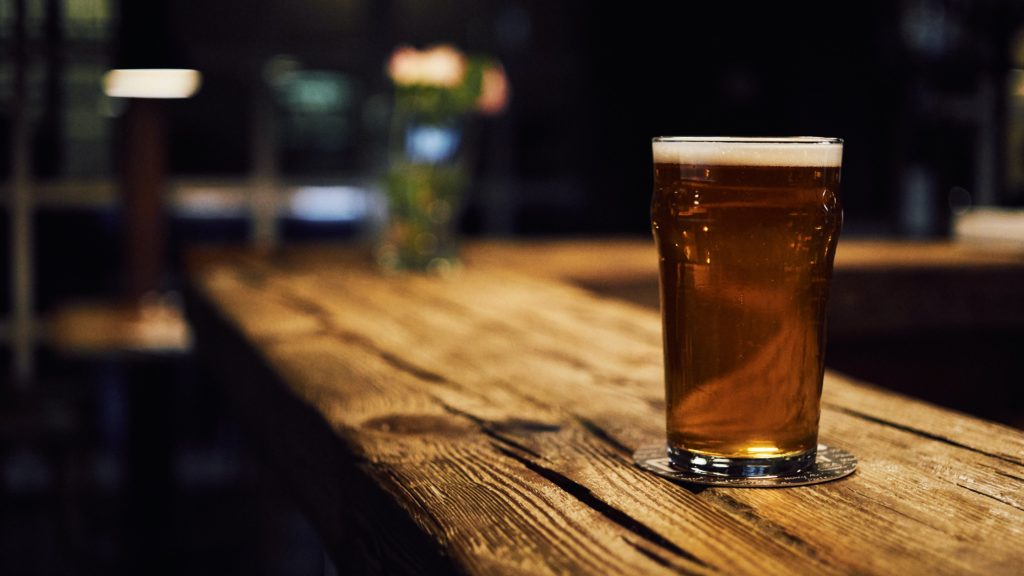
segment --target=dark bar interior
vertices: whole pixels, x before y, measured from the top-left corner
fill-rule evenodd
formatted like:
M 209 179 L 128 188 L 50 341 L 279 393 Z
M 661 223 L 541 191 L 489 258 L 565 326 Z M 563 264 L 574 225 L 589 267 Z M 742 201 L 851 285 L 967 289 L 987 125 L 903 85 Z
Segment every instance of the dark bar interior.
M 0 397 L 0 574 L 345 574 L 284 485 L 269 472 L 261 448 L 248 440 L 190 320 L 189 255 L 199 247 L 240 247 L 260 254 L 337 244 L 370 254 L 387 222 L 390 173 L 399 139 L 430 156 L 459 145 L 463 198 L 443 206 L 464 244 L 580 240 L 651 242 L 651 138 L 664 135 L 813 135 L 843 137 L 843 240 L 868 244 L 835 273 L 826 365 L 853 378 L 1013 428 L 1024 429 L 1024 156 L 1024 2 L 929 0 L 757 3 L 613 3 L 504 0 L 259 0 L 0 0 Z M 399 47 L 428 48 L 444 44 L 499 65 L 507 82 L 507 99 L 495 114 L 464 113 L 456 132 L 403 132 L 388 61 Z M 649 274 L 577 282 L 590 292 L 659 310 L 653 247 Z M 201 75 L 160 87 L 151 79 L 121 88 L 111 70 L 192 69 Z M 939 245 L 1006 258 L 989 267 L 930 254 Z M 889 246 L 882 259 L 900 269 L 874 263 L 874 242 Z

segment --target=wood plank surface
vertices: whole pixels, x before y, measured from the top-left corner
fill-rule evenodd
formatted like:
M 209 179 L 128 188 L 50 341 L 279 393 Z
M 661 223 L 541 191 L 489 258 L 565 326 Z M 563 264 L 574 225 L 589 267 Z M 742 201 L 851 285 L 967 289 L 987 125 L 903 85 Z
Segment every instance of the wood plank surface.
M 654 243 L 646 237 L 577 240 L 478 243 L 468 247 L 466 259 L 479 265 L 502 265 L 521 270 L 529 270 L 531 274 L 571 280 L 622 279 L 644 275 L 657 277 L 657 256 Z M 1024 243 L 1014 242 L 929 240 L 925 241 L 902 241 L 845 239 L 839 243 L 835 264 L 837 270 L 876 269 L 942 269 L 1019 268 L 1024 266 Z
M 214 354 L 246 416 L 315 523 L 341 571 L 435 572 L 519 574 L 614 573 L 739 573 L 1016 574 L 1024 563 L 1024 434 L 858 383 L 830 372 L 826 377 L 820 439 L 854 452 L 862 462 L 855 476 L 832 483 L 793 489 L 706 489 L 675 484 L 644 472 L 630 463 L 632 449 L 662 438 L 664 427 L 660 319 L 655 311 L 578 288 L 540 269 L 537 250 L 509 250 L 503 258 L 470 249 L 469 264 L 456 279 L 380 275 L 349 250 L 293 249 L 269 256 L 214 250 L 196 254 L 191 263 L 193 313 L 199 350 Z M 578 273 L 589 274 L 611 260 L 597 249 Z
M 840 241 L 837 251 L 830 304 L 830 338 L 937 329 L 1003 329 L 1024 327 L 1024 248 L 1022 243 L 983 241 L 891 241 L 854 239 Z M 503 266 L 580 284 L 600 293 L 613 294 L 651 308 L 658 308 L 657 255 L 653 242 L 645 239 L 543 242 L 516 244 L 495 242 L 475 245 L 467 252 L 467 262 L 479 266 Z
M 49 315 L 48 330 L 52 346 L 61 352 L 72 356 L 97 357 L 139 353 L 158 355 L 176 355 L 189 353 L 191 346 L 190 328 L 179 307 L 170 302 L 158 300 L 141 305 L 129 306 L 123 303 L 101 302 L 78 302 L 61 305 Z

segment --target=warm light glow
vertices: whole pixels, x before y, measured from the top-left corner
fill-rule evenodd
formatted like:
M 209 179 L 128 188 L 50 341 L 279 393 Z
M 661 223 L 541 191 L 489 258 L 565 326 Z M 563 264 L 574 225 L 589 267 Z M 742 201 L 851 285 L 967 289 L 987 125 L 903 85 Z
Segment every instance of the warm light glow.
M 484 70 L 483 74 L 481 92 L 476 105 L 478 110 L 487 115 L 495 115 L 504 111 L 509 99 L 509 89 L 508 80 L 504 70 L 500 65 L 495 65 Z
M 747 448 L 747 451 L 751 453 L 764 453 L 766 454 L 771 453 L 775 453 L 779 452 L 779 448 L 774 446 L 756 446 Z
M 1014 95 L 1018 97 L 1024 97 L 1024 70 L 1011 70 L 1011 76 L 1013 85 Z
M 466 68 L 466 57 L 459 51 L 446 43 L 420 51 L 408 46 L 402 46 L 396 49 L 388 63 L 388 74 L 396 84 L 404 86 L 419 85 L 452 88 L 458 85 L 462 81 Z
M 199 88 L 201 84 L 201 75 L 197 70 L 187 69 L 115 69 L 107 72 L 102 79 L 104 93 L 110 97 L 133 98 L 151 98 L 174 99 L 191 97 Z

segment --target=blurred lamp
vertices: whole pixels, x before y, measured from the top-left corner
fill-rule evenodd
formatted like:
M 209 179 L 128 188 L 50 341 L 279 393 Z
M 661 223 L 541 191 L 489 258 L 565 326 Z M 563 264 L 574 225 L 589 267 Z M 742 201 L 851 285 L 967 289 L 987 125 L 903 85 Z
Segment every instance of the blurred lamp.
M 197 91 L 201 84 L 201 75 L 197 70 L 189 69 L 166 68 L 164 69 L 114 69 L 105 73 L 102 79 L 103 90 L 106 96 L 124 98 L 143 98 L 174 99 L 189 98 Z
M 137 302 L 144 294 L 161 289 L 164 276 L 165 215 L 163 209 L 166 166 L 166 113 L 164 100 L 189 98 L 197 91 L 201 82 L 201 74 L 194 69 L 167 67 L 163 68 L 121 68 L 108 71 L 102 78 L 102 89 L 107 96 L 128 99 L 122 123 L 121 154 L 122 192 L 124 200 L 126 293 L 130 301 Z M 167 59 L 154 58 L 158 63 Z

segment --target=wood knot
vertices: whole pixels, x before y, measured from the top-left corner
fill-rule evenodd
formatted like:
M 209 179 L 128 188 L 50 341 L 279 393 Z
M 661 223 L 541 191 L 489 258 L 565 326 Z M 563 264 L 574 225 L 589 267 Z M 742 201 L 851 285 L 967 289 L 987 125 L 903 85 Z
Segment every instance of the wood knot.
M 460 419 L 440 415 L 413 414 L 409 415 L 391 415 L 374 418 L 363 422 L 362 428 L 391 434 L 414 435 L 432 435 L 451 436 L 465 434 L 471 430 L 471 426 Z

